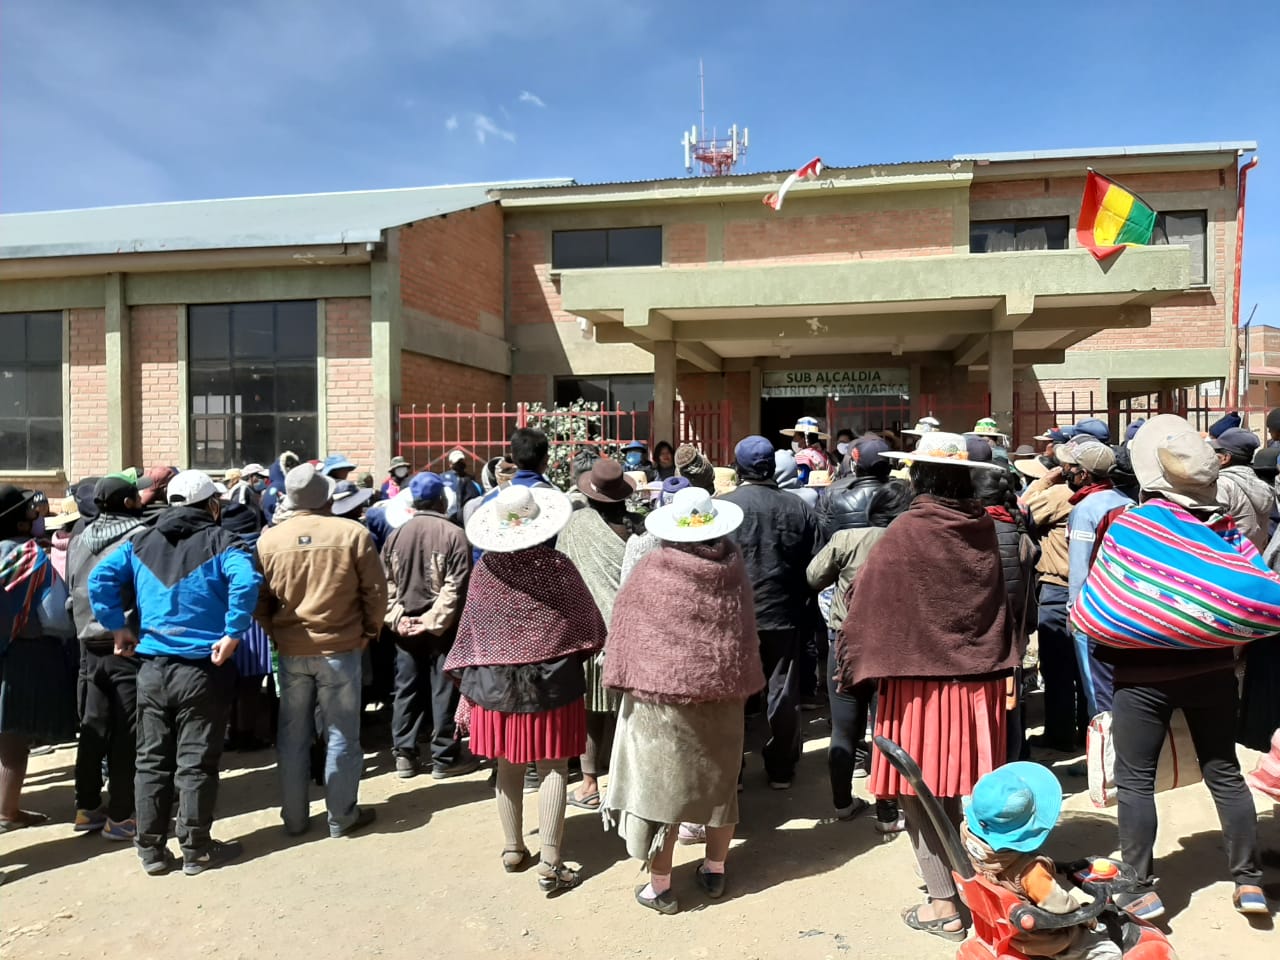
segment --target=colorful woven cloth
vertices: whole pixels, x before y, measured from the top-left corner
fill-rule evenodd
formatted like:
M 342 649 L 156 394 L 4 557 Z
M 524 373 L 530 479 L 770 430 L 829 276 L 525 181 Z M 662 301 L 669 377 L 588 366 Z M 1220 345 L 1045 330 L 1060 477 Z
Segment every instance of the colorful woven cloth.
M 1223 515 L 1205 524 L 1182 507 L 1167 501 L 1152 501 L 1121 514 L 1109 526 L 1090 573 L 1070 613 L 1074 627 L 1102 645 L 1133 649 L 1199 649 L 1231 647 L 1280 633 L 1280 578 L 1270 572 L 1252 544 L 1240 534 L 1231 517 Z
M 19 542 L 10 540 L 0 543 L 0 649 L 4 648 L 9 641 L 23 635 L 32 616 L 37 614 L 42 597 L 55 581 L 55 574 L 49 558 L 34 539 Z

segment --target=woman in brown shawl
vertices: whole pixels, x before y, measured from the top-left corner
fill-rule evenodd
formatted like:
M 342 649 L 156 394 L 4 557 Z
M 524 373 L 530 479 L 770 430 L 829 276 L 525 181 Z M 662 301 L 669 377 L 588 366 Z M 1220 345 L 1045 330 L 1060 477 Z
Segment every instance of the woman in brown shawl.
M 574 564 L 587 586 L 605 623 L 611 619 L 614 600 L 618 592 L 627 543 L 633 533 L 627 517 L 627 502 L 635 492 L 635 483 L 624 474 L 621 464 L 614 460 L 599 458 L 577 480 L 578 489 L 587 499 L 586 507 L 575 511 L 557 539 L 556 547 Z M 599 778 L 607 770 L 618 705 L 617 695 L 603 688 L 603 653 L 586 661 L 587 745 L 581 759 L 582 781 L 577 791 L 568 798 L 569 804 L 583 809 L 598 810 L 600 805 Z
M 572 509 L 566 496 L 555 489 L 511 486 L 476 512 L 466 526 L 469 541 L 485 552 L 473 573 L 454 644 L 444 667 L 460 684 L 459 728 L 470 730 L 472 752 L 497 760 L 496 793 L 505 842 L 501 860 L 508 873 L 528 867 L 532 859 L 523 842 L 523 787 L 526 764 L 535 763 L 539 777 L 540 888 L 549 894 L 578 885 L 580 875 L 563 864 L 560 848 L 564 825 L 568 758 L 582 754 L 586 737 L 583 661 L 602 649 L 606 628 L 588 588 L 569 560 L 546 543 L 563 528 Z
M 697 872 L 698 883 L 713 900 L 725 893 L 725 860 L 738 818 L 737 785 L 743 746 L 742 712 L 745 700 L 765 685 L 759 654 L 752 591 L 739 548 L 727 537 L 743 520 L 737 505 L 712 499 L 704 489 L 687 488 L 646 518 L 646 528 L 663 543 L 640 561 L 615 599 L 604 684 L 622 692 L 605 807 L 606 825 L 615 821 L 631 855 L 648 863 L 651 882 L 635 890 L 637 902 L 666 915 L 680 909 L 671 887 L 671 870 L 678 823 L 706 824 L 706 855 Z
M 917 495 L 909 509 L 890 525 L 863 565 L 849 598 L 847 615 L 838 638 L 842 688 L 850 689 L 865 680 L 877 680 L 879 703 L 874 732 L 898 743 L 920 764 L 926 782 L 958 825 L 961 814 L 960 797 L 970 794 L 978 779 L 1003 763 L 1006 755 L 1005 679 L 1017 664 L 995 525 L 975 498 L 971 470 L 1002 468 L 969 460 L 964 437 L 934 431 L 923 435 L 915 453 L 881 455 L 911 460 L 910 478 Z M 928 901 L 903 912 L 907 926 L 956 942 L 966 936 L 954 883 L 939 839 L 909 784 L 877 751 L 873 754 L 870 789 L 877 798 L 898 798 L 929 895 Z

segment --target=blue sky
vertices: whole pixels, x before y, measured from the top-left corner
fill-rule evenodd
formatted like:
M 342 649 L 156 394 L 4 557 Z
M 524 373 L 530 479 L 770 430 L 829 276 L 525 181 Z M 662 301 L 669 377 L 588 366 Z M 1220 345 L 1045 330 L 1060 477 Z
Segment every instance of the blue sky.
M 115 0 L 6 0 L 0 7 L 0 210 L 13 211 L 222 196 L 341 190 L 508 178 L 570 176 L 585 181 L 681 176 L 680 132 L 697 120 L 697 60 L 706 60 L 709 125 L 744 124 L 752 129 L 747 171 L 794 168 L 817 153 L 830 165 L 949 157 L 959 152 L 1244 139 L 1258 140 L 1263 161 L 1251 176 L 1243 315 L 1258 301 L 1258 319 L 1280 323 L 1280 150 L 1269 164 L 1268 147 L 1280 140 L 1280 4 L 1211 5 L 1195 0 L 1110 4 L 867 2 L 702 4 L 631 0 L 252 0 Z

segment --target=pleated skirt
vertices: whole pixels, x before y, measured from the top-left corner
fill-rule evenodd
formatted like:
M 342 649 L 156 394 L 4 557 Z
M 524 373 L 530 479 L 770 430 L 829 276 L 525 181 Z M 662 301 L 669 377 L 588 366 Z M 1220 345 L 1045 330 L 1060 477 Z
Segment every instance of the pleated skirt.
M 920 766 L 925 782 L 938 798 L 969 796 L 978 779 L 1004 763 L 1007 751 L 1006 738 L 1005 679 L 958 681 L 902 678 L 881 681 L 874 732 L 899 744 Z M 873 752 L 870 789 L 878 799 L 916 793 L 878 750 Z
M 65 742 L 73 738 L 78 728 L 77 683 L 79 668 L 79 641 L 41 638 L 37 639 L 14 639 L 0 659 L 0 733 L 23 735 L 51 743 Z
M 470 712 L 470 750 L 479 756 L 521 764 L 544 760 L 565 759 L 581 755 L 586 748 L 586 712 L 584 700 L 580 698 L 562 707 L 536 713 L 511 713 L 489 710 L 474 704 Z
M 255 621 L 245 633 L 243 638 L 233 654 L 232 659 L 241 677 L 261 677 L 272 673 L 272 653 L 271 642 L 265 630 Z

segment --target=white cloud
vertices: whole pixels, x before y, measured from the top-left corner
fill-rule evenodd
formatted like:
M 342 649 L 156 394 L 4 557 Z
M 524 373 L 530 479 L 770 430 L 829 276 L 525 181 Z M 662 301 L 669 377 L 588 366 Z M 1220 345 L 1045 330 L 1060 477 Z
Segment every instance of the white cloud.
M 473 119 L 473 126 L 478 142 L 484 144 L 490 136 L 496 137 L 514 143 L 516 139 L 515 133 L 498 127 L 490 117 L 482 114 L 474 114 Z
M 445 129 L 451 132 L 457 130 L 459 123 L 457 115 L 451 115 L 445 120 L 444 125 Z
M 523 90 L 518 97 L 519 102 L 528 103 L 539 108 L 545 108 L 546 104 L 538 95 L 527 90 Z

